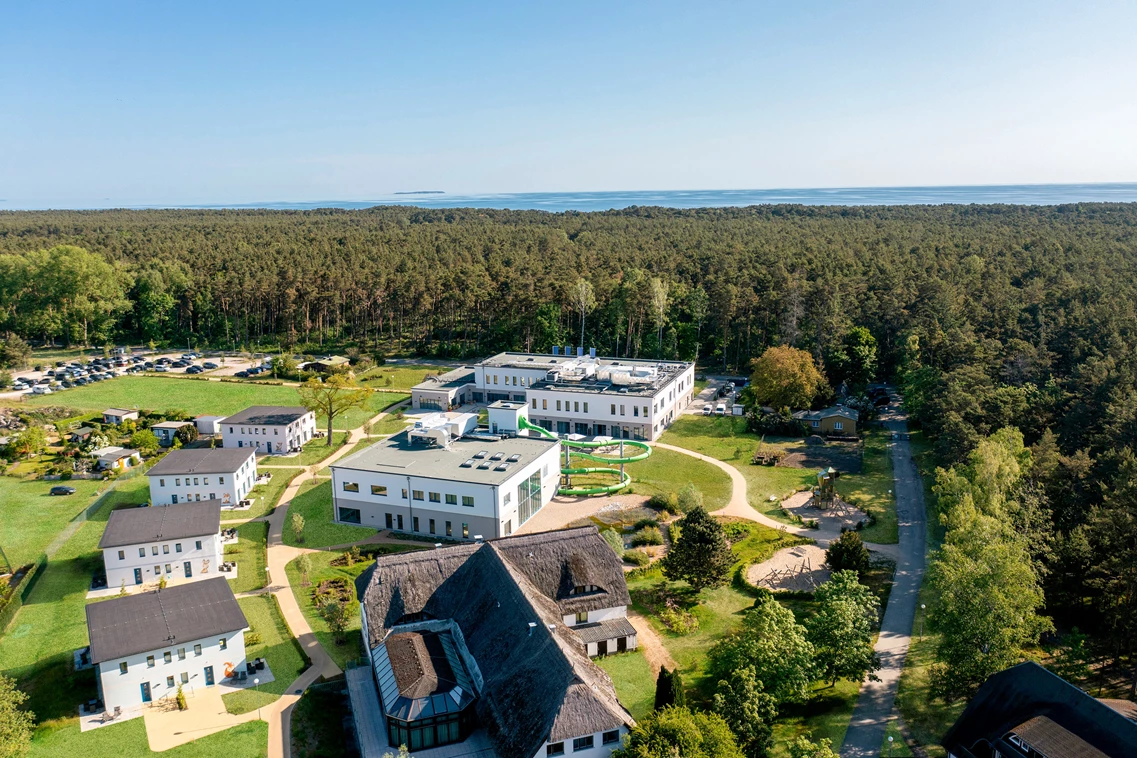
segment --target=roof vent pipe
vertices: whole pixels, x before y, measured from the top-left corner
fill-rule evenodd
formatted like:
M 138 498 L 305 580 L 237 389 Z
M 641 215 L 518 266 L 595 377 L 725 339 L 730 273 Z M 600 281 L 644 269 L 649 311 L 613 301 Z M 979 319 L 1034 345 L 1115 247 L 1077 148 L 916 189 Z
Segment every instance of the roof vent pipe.
M 537 626 L 538 625 L 534 622 L 529 622 L 528 626 L 529 628 L 529 636 L 532 636 L 534 630 Z

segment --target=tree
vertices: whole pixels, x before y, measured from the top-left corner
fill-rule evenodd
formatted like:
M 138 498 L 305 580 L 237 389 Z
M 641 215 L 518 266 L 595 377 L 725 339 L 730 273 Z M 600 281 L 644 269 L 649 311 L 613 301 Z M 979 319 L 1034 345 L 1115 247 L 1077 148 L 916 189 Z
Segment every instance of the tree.
M 816 614 L 807 621 L 806 626 L 809 639 L 815 650 L 814 662 L 820 676 L 834 685 L 839 678 L 860 681 L 867 675 L 876 681 L 874 672 L 880 668 L 881 663 L 873 648 L 873 631 L 879 607 L 879 599 L 866 587 L 859 583 L 856 572 L 845 570 L 834 573 L 829 580 L 815 591 L 814 598 L 818 605 Z
M 827 359 L 832 377 L 837 382 L 844 382 L 856 389 L 862 389 L 875 378 L 877 370 L 877 341 L 870 331 L 861 325 L 849 329 L 838 347 Z
M 307 553 L 302 553 L 296 560 L 297 569 L 300 575 L 302 586 L 309 586 L 311 582 L 309 577 L 312 569 L 311 559 Z
M 0 345 L 0 368 L 21 370 L 27 366 L 31 358 L 32 352 L 30 345 L 16 334 L 10 334 Z
M 790 758 L 840 758 L 839 754 L 832 749 L 832 742 L 827 737 L 815 742 L 804 736 L 800 736 L 789 745 Z
M 348 621 L 348 614 L 347 605 L 336 599 L 330 599 L 323 603 L 319 609 L 320 615 L 327 625 L 334 638 L 337 645 L 344 644 L 344 634 Z
M 653 278 L 650 283 L 650 289 L 652 313 L 657 326 L 657 335 L 658 357 L 662 358 L 662 332 L 666 319 L 669 296 L 669 287 L 664 281 L 658 278 Z
M 382 758 L 413 758 L 409 752 L 406 745 L 400 745 L 397 753 L 385 752 Z
M 1047 664 L 1058 676 L 1076 685 L 1088 679 L 1092 672 L 1090 664 L 1091 658 L 1091 653 L 1087 645 L 1089 637 L 1081 632 L 1075 625 L 1070 632 L 1062 637 L 1060 645 L 1050 664 Z
M 290 516 L 291 526 L 297 541 L 302 543 L 304 540 L 303 533 L 305 522 L 304 516 L 297 512 L 293 512 Z
M 663 573 L 670 580 L 685 580 L 696 590 L 723 585 L 727 581 L 734 559 L 722 527 L 703 507 L 697 506 L 680 521 L 681 533 L 662 562 Z
M 676 706 L 671 706 L 659 711 L 655 711 L 634 726 L 625 745 L 612 752 L 613 758 L 705 758 L 746 758 L 738 747 L 734 736 L 726 722 L 717 714 L 698 712 Z
M 808 352 L 787 346 L 768 348 L 759 358 L 753 361 L 750 391 L 757 406 L 767 405 L 779 410 L 785 408 L 809 408 L 817 396 L 829 393 L 829 388 L 817 367 L 813 357 Z
M 596 301 L 592 285 L 587 279 L 581 278 L 576 281 L 571 291 L 573 307 L 580 315 L 581 328 L 579 345 L 583 347 L 585 343 L 585 318 L 596 306 Z
M 309 409 L 327 418 L 327 445 L 331 446 L 333 442 L 334 419 L 350 409 L 363 408 L 372 390 L 358 387 L 348 375 L 334 374 L 322 381 L 312 377 L 298 388 L 302 404 Z
M 15 437 L 11 444 L 14 451 L 17 455 L 27 458 L 37 455 L 45 449 L 47 444 L 46 432 L 43 426 L 37 425 L 29 425 Z
M 852 570 L 861 576 L 870 568 L 870 555 L 859 534 L 854 531 L 846 531 L 836 540 L 832 542 L 826 552 L 826 563 L 832 571 Z
M 13 377 L 10 371 L 0 369 L 0 389 L 8 389 L 13 383 Z
M 727 679 L 736 671 L 749 667 L 754 669 L 756 677 L 779 706 L 784 703 L 801 703 L 807 699 L 813 678 L 813 645 L 808 641 L 805 628 L 798 623 L 792 611 L 765 594 L 756 601 L 754 607 L 745 613 L 741 630 L 717 643 L 708 652 L 708 674 L 712 681 Z
M 672 705 L 682 707 L 686 706 L 685 693 L 678 669 L 670 670 L 662 666 L 657 677 L 655 697 L 653 709 L 657 711 Z
M 697 508 L 703 507 L 704 501 L 702 492 L 692 483 L 688 482 L 677 495 L 677 502 L 679 511 L 683 513 L 687 513 Z
M 696 336 L 694 353 L 692 360 L 698 361 L 701 345 L 701 330 L 709 312 L 709 297 L 701 285 L 691 290 L 687 298 L 687 306 L 688 314 L 695 328 Z
M 128 443 L 130 447 L 139 451 L 142 455 L 147 456 L 155 454 L 159 448 L 159 442 L 155 434 L 149 429 L 135 431 L 130 437 Z
M 282 353 L 273 359 L 272 368 L 274 378 L 290 378 L 295 376 L 297 371 L 297 360 L 291 355 Z
M 180 427 L 176 430 L 174 435 L 177 440 L 181 442 L 183 446 L 195 442 L 199 437 L 199 433 L 195 424 L 187 424 Z
M 732 672 L 731 678 L 719 681 L 713 703 L 713 711 L 722 717 L 733 731 L 744 754 L 749 758 L 764 758 L 772 744 L 772 725 L 777 716 L 775 699 L 763 690 L 762 682 L 758 680 L 753 667 L 745 667 Z
M 30 749 L 32 735 L 35 724 L 35 714 L 20 707 L 27 701 L 28 696 L 17 688 L 15 680 L 0 674 L 0 758 L 22 758 L 27 755 Z

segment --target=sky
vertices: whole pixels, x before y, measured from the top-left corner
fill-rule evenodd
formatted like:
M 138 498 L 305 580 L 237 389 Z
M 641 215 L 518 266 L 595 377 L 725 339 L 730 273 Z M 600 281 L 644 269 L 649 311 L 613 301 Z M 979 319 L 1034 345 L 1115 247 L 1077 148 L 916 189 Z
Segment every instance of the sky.
M 253 2 L 19 2 L 8 0 L 0 13 L 0 208 L 193 204 L 372 199 L 403 191 L 438 190 L 454 193 L 903 186 L 1137 181 L 1137 2 L 911 2 L 493 2 Z

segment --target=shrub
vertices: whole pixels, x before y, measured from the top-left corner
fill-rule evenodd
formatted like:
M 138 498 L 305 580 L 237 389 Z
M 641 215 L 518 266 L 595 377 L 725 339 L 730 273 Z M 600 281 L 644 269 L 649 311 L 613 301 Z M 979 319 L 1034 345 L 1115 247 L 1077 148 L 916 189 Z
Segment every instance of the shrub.
M 605 540 L 612 548 L 618 556 L 622 556 L 625 550 L 622 536 L 615 530 L 610 528 L 604 530 L 601 534 Z
M 833 572 L 845 570 L 855 571 L 860 576 L 869 569 L 870 561 L 869 551 L 864 545 L 860 535 L 854 531 L 844 531 L 838 539 L 832 542 L 826 552 L 826 563 Z
M 658 527 L 652 526 L 648 526 L 636 532 L 631 541 L 632 547 L 663 545 L 663 537 L 661 532 Z
M 672 632 L 678 635 L 686 635 L 697 631 L 699 627 L 698 619 L 692 614 L 679 608 L 665 608 L 659 612 L 658 616 L 661 622 Z
M 177 688 L 176 697 L 176 703 L 179 710 L 184 711 L 189 707 L 181 684 L 179 684 Z
M 688 483 L 679 493 L 677 497 L 677 503 L 679 511 L 683 513 L 687 513 L 699 507 L 703 507 L 703 494 L 697 489 L 693 483 Z
M 635 522 L 634 529 L 638 531 L 647 527 L 659 527 L 659 520 L 652 518 L 645 518 Z
M 648 502 L 648 506 L 665 513 L 672 514 L 680 514 L 678 494 L 674 492 L 665 493 L 657 493 L 650 498 Z
M 639 567 L 647 566 L 651 561 L 650 557 L 644 550 L 626 550 L 623 555 L 624 560 Z
M 728 540 L 733 543 L 750 535 L 751 531 L 751 527 L 748 523 L 740 521 L 736 521 L 723 524 L 723 531 Z
M 246 646 L 261 644 L 262 640 L 262 636 L 259 632 L 251 631 L 244 634 L 244 641 Z

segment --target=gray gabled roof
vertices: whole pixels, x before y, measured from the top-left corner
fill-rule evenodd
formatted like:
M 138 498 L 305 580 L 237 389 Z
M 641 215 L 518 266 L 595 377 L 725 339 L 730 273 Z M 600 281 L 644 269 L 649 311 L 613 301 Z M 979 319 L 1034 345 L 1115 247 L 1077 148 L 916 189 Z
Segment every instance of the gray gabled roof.
M 226 417 L 224 424 L 229 425 L 241 425 L 284 426 L 290 424 L 311 412 L 307 408 L 299 406 L 252 406 L 234 415 Z
M 825 409 L 814 411 L 806 410 L 798 411 L 792 414 L 793 418 L 801 420 L 821 420 L 836 416 L 846 418 L 855 421 L 859 419 L 859 412 L 844 406 L 837 405 Z
M 147 472 L 147 476 L 198 474 L 222 474 L 235 472 L 251 457 L 255 457 L 255 450 L 250 447 L 245 448 L 198 448 L 173 450 L 168 453 Z
M 245 630 L 249 625 L 225 578 L 219 577 L 171 586 L 161 590 L 93 603 L 86 606 L 91 661 L 96 664 L 145 653 L 157 653 L 199 640 Z
M 112 511 L 98 547 L 102 549 L 147 543 L 159 540 L 176 540 L 217 534 L 220 530 L 220 501 L 207 501 L 165 506 L 127 508 Z
M 355 582 L 367 621 L 369 650 L 378 648 L 392 629 L 409 618 L 449 619 L 457 625 L 483 680 L 474 706 L 500 756 L 534 756 L 543 744 L 633 725 L 634 721 L 618 700 L 610 677 L 589 659 L 580 637 L 563 623 L 563 610 L 529 576 L 546 586 L 559 586 L 552 576 L 584 569 L 566 565 L 566 557 L 574 555 L 603 564 L 613 552 L 594 527 L 507 538 L 407 554 L 382 556 Z M 539 554 L 542 571 L 522 570 L 515 557 L 536 561 Z M 621 588 L 608 584 L 613 596 L 627 596 L 621 569 L 617 580 Z M 562 541 L 572 549 L 540 550 L 541 543 Z

